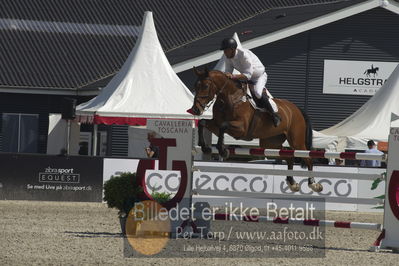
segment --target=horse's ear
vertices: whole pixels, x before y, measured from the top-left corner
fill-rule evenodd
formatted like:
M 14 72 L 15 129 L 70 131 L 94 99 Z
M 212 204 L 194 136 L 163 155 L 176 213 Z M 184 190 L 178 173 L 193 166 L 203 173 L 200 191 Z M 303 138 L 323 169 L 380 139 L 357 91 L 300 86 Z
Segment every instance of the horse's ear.
M 201 76 L 202 73 L 194 66 L 193 67 L 193 71 L 195 75 L 200 76 Z
M 209 71 L 207 65 L 204 70 L 204 74 L 206 77 L 209 76 Z
M 203 78 L 208 76 L 209 72 L 207 68 L 206 69 L 206 66 L 204 70 L 200 70 L 194 66 L 193 69 L 194 72 L 198 77 Z

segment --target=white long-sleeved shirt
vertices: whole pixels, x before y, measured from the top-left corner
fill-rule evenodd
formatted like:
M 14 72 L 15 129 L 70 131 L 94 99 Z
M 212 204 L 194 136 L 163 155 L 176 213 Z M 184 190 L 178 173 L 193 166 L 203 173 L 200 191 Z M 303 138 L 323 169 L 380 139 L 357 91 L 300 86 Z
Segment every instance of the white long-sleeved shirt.
M 235 56 L 233 58 L 229 58 L 225 57 L 225 72 L 233 73 L 233 69 L 235 69 L 247 77 L 248 80 L 257 80 L 265 71 L 265 67 L 259 59 L 254 53 L 247 49 L 243 48 L 237 48 Z
M 362 160 L 361 162 L 361 166 L 372 167 L 380 167 L 381 165 L 381 161 L 375 160 Z M 374 148 L 366 150 L 365 149 L 365 153 L 370 153 L 382 155 L 384 153 Z

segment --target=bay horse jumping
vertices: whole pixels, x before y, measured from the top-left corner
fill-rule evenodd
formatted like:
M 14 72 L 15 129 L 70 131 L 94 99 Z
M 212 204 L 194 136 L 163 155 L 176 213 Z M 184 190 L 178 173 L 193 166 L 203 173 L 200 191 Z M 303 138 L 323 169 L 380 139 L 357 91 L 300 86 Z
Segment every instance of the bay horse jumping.
M 213 118 L 209 120 L 201 119 L 198 126 L 199 138 L 199 145 L 204 153 L 211 153 L 211 148 L 205 144 L 203 132 L 204 126 L 213 133 L 218 136 L 217 149 L 222 157 L 227 157 L 228 151 L 224 145 L 224 133 L 228 134 L 236 139 L 249 140 L 258 138 L 260 147 L 272 149 L 282 149 L 282 145 L 286 139 L 292 149 L 303 150 L 310 150 L 312 145 L 312 128 L 309 118 L 297 106 L 287 100 L 273 98 L 278 107 L 278 112 L 281 116 L 282 120 L 278 127 L 274 126 L 271 118 L 271 114 L 254 109 L 247 99 L 246 92 L 246 86 L 242 86 L 239 82 L 229 79 L 223 72 L 214 70 L 210 71 L 206 70 L 202 71 L 198 70 L 194 66 L 194 71 L 198 78 L 195 84 L 195 96 L 193 105 L 189 112 L 195 115 L 201 115 L 207 107 L 214 101 L 213 110 Z M 323 188 L 321 184 L 315 182 L 314 177 L 308 177 L 308 185 L 314 192 L 320 192 Z M 299 184 L 295 182 L 293 176 L 287 176 L 286 181 L 290 189 L 295 192 L 300 190 Z M 294 159 L 287 157 L 282 157 L 287 163 L 289 171 L 293 169 Z M 313 168 L 313 164 L 311 159 L 303 158 L 304 162 L 310 172 Z

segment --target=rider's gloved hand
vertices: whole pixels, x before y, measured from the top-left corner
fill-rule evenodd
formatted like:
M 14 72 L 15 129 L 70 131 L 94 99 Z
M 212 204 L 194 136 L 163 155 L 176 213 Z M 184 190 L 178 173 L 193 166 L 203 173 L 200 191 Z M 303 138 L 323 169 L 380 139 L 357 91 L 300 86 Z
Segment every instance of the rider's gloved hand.
M 228 77 L 226 78 L 233 79 L 233 74 L 231 73 L 226 72 L 225 75 Z

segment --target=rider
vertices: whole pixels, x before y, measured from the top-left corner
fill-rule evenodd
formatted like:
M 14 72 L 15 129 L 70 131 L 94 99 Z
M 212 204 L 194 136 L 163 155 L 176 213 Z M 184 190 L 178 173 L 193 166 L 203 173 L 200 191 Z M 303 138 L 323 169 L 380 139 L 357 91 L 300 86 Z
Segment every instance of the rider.
M 279 114 L 273 110 L 267 94 L 264 89 L 267 81 L 267 76 L 264 66 L 256 55 L 248 49 L 237 47 L 237 42 L 232 38 L 226 38 L 222 41 L 220 50 L 223 50 L 226 58 L 225 63 L 225 74 L 230 78 L 234 80 L 241 80 L 246 79 L 254 83 L 254 93 L 256 98 L 260 100 L 259 107 L 268 109 L 272 115 L 272 119 L 276 128 L 280 124 L 281 118 Z M 233 75 L 232 73 L 234 68 L 242 74 Z

